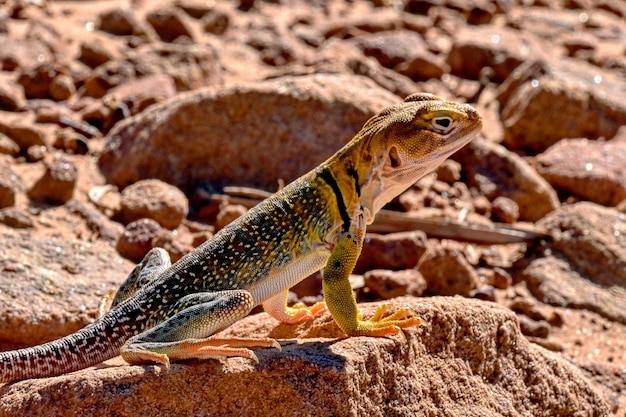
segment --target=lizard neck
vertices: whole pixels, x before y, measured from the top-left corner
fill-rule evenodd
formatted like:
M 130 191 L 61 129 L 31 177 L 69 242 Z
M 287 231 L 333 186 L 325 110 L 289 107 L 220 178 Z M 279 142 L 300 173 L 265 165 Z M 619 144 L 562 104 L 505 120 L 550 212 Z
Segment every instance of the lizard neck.
M 363 214 L 367 224 L 372 224 L 375 215 L 384 203 L 380 204 L 377 200 L 384 193 L 380 167 L 385 157 L 382 152 L 379 156 L 371 147 L 369 141 L 366 137 L 357 137 L 346 146 L 325 164 L 323 164 L 322 169 L 327 169 L 332 175 L 335 181 L 346 211 L 351 218 Z

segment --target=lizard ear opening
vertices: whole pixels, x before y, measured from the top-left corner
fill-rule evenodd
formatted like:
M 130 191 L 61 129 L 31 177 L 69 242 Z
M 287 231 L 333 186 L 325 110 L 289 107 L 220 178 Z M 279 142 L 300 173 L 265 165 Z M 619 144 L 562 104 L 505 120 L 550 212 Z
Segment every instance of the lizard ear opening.
M 401 160 L 396 147 L 394 145 L 389 151 L 389 158 L 392 168 L 398 168 L 401 164 Z

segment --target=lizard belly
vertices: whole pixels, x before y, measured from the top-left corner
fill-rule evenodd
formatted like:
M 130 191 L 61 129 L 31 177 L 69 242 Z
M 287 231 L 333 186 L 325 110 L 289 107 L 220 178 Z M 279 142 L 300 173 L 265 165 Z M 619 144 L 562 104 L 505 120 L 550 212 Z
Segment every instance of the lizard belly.
M 272 272 L 259 283 L 247 289 L 252 295 L 255 305 L 259 305 L 268 299 L 282 291 L 288 289 L 310 275 L 318 271 L 324 267 L 330 255 L 328 250 L 321 249 L 300 257 L 284 267 Z

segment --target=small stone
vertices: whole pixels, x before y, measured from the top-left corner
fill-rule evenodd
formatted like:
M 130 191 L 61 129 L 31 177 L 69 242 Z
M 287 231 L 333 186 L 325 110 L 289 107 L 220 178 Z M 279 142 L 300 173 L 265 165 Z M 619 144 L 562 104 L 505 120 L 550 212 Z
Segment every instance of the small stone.
M 23 108 L 27 102 L 24 94 L 24 90 L 13 81 L 13 78 L 3 77 L 0 80 L 0 110 L 13 111 L 17 111 Z
M 100 40 L 83 41 L 80 46 L 80 51 L 79 60 L 91 68 L 95 68 L 114 59 L 115 53 L 112 46 Z
M 124 222 L 128 223 L 143 218 L 149 218 L 154 220 L 162 226 L 169 229 L 176 229 L 187 215 L 189 211 L 189 204 L 187 198 L 178 188 L 159 180 L 152 179 L 140 181 L 124 189 L 121 196 L 121 217 Z
M 37 162 L 43 160 L 46 154 L 47 150 L 46 146 L 40 145 L 32 145 L 27 148 L 26 153 L 27 161 L 32 163 Z
M 184 17 L 178 9 L 160 9 L 149 13 L 145 18 L 158 34 L 162 41 L 167 42 L 172 42 L 181 37 L 186 37 L 193 40 L 193 34 Z
M 422 273 L 428 284 L 428 291 L 440 295 L 454 295 L 458 294 L 466 296 L 470 295 L 472 291 L 481 285 L 479 276 L 460 251 L 443 247 L 439 247 L 428 251 L 420 262 L 418 270 Z
M 246 206 L 238 205 L 226 204 L 220 208 L 220 210 L 217 215 L 215 225 L 216 229 L 219 230 L 223 228 L 247 212 Z
M 544 321 L 535 321 L 530 319 L 525 316 L 518 316 L 521 332 L 526 336 L 535 337 L 544 339 L 548 337 L 550 332 L 550 328 L 549 324 Z
M 410 269 L 398 271 L 383 270 L 379 269 L 366 272 L 364 275 L 365 286 L 371 294 L 378 298 L 385 300 L 407 295 L 416 296 L 422 295 L 427 286 L 426 282 L 421 274 L 416 269 Z
M 22 72 L 17 79 L 17 83 L 23 87 L 26 98 L 31 99 L 41 99 L 49 97 L 50 85 L 59 72 L 50 64 L 43 64 L 29 70 Z
M 211 10 L 202 20 L 202 26 L 205 32 L 210 33 L 216 35 L 221 35 L 225 33 L 228 28 L 230 22 L 230 18 L 227 12 L 217 10 Z
M 172 263 L 176 262 L 185 255 L 190 252 L 194 249 L 194 247 L 184 243 L 176 236 L 169 231 L 159 234 L 153 239 L 152 244 L 153 247 L 158 247 L 162 248 L 166 250 L 169 256 Z
M 73 80 L 70 76 L 64 74 L 60 74 L 53 78 L 49 86 L 49 94 L 52 99 L 58 101 L 63 101 L 69 99 L 76 91 Z
M 152 219 L 145 218 L 130 223 L 127 225 L 123 234 L 117 242 L 116 249 L 120 255 L 135 262 L 141 261 L 148 251 L 154 247 L 153 242 L 163 231 L 160 225 Z
M 20 186 L 18 178 L 14 173 L 8 164 L 3 163 L 0 159 L 0 209 L 7 207 L 14 206 L 16 197 Z
M 34 222 L 31 216 L 26 212 L 22 210 L 12 207 L 6 207 L 0 210 L 0 223 L 15 229 L 21 229 L 30 228 L 34 227 Z
M 511 287 L 513 280 L 511 276 L 508 272 L 501 268 L 497 267 L 493 268 L 493 277 L 493 281 L 492 285 L 498 289 L 506 289 Z
M 492 203 L 492 215 L 495 219 L 500 221 L 504 223 L 508 223 L 510 224 L 516 222 L 519 218 L 519 207 L 516 202 L 504 196 L 498 196 Z
M 448 184 L 453 184 L 461 179 L 461 169 L 462 171 L 461 164 L 451 159 L 447 159 L 437 168 L 436 172 L 438 180 L 444 182 Z
M 375 269 L 399 270 L 415 268 L 420 258 L 426 251 L 427 244 L 426 235 L 420 231 L 414 231 L 412 232 L 402 232 L 383 235 L 368 233 L 365 238 L 361 254 L 357 262 L 355 269 L 355 273 L 361 273 Z
M 0 154 L 4 154 L 9 155 L 14 157 L 20 152 L 20 148 L 18 144 L 10 138 L 2 133 L 0 133 Z
M 39 201 L 43 201 L 55 204 L 63 204 L 71 199 L 74 191 L 77 177 L 77 170 L 73 163 L 61 157 L 55 157 L 51 162 L 46 164 L 47 166 L 44 174 L 34 185 L 28 192 L 28 196 L 34 200 Z
M 121 36 L 138 35 L 144 33 L 133 13 L 132 9 L 126 8 L 120 8 L 118 9 L 109 10 L 100 14 L 99 21 L 97 25 L 98 29 L 115 35 Z

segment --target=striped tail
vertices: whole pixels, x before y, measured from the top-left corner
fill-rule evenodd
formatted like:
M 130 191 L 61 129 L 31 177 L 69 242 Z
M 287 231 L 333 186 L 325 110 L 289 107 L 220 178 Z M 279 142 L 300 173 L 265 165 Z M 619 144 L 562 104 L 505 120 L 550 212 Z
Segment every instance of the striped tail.
M 140 313 L 137 307 L 125 303 L 77 332 L 56 340 L 37 346 L 10 351 L 0 352 L 0 382 L 5 383 L 25 379 L 56 376 L 82 369 L 95 365 L 118 355 L 121 347 L 128 338 L 142 330 L 138 328 L 137 320 Z M 127 320 L 119 320 L 123 316 Z M 134 320 L 128 319 L 135 315 Z

